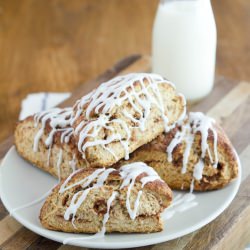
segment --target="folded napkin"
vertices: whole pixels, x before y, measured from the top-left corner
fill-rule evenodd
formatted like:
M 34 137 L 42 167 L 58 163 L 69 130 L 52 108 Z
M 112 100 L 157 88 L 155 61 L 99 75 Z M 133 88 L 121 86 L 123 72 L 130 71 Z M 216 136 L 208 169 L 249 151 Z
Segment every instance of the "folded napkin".
M 20 115 L 19 116 L 19 120 L 23 120 L 25 118 L 30 115 L 32 115 L 37 112 L 43 111 L 50 108 L 54 107 L 65 100 L 65 99 L 69 98 L 71 94 L 69 93 L 55 93 L 49 92 L 51 93 L 45 92 L 42 92 L 38 93 L 33 93 L 29 94 L 26 98 L 22 100 L 21 107 Z

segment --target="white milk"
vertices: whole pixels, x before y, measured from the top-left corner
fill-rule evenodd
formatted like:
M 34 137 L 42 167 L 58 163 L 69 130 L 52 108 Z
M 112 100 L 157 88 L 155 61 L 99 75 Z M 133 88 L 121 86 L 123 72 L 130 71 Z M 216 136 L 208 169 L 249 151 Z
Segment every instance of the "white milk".
M 195 101 L 207 95 L 211 90 L 213 86 L 216 55 L 216 27 L 212 10 L 210 0 L 166 0 L 160 2 L 154 24 L 153 35 L 152 68 L 153 72 L 161 74 L 176 84 L 178 91 L 184 94 L 189 101 Z

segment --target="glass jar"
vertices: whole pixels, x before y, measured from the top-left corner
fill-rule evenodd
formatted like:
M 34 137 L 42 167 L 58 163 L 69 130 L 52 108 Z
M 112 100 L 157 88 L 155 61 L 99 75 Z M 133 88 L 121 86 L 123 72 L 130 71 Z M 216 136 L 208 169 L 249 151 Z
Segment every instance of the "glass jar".
M 175 83 L 178 91 L 184 94 L 189 101 L 196 101 L 209 94 L 213 86 L 214 78 L 216 55 L 216 45 L 217 35 L 215 22 L 210 0 L 162 0 L 159 4 L 153 28 L 152 55 L 152 72 L 161 74 L 171 81 Z

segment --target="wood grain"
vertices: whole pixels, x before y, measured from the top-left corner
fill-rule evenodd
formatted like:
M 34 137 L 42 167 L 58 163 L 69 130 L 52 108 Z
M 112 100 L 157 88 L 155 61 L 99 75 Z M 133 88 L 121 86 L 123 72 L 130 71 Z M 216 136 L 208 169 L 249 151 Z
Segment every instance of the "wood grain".
M 242 82 L 236 86 L 232 91 L 225 96 L 216 104 L 216 106 L 209 110 L 208 115 L 214 117 L 219 124 L 221 124 L 225 118 L 232 114 L 237 107 L 244 103 L 249 99 L 250 93 L 249 83 L 245 82 Z
M 20 102 L 29 92 L 50 91 L 70 91 L 94 78 L 120 58 L 134 53 L 151 54 L 151 33 L 158 0 L 76 0 L 72 1 L 64 0 L 45 0 L 41 1 L 33 0 L 0 0 L 0 107 L 0 122 L 1 126 L 0 133 L 0 141 L 12 134 L 20 109 Z M 225 75 L 231 78 L 250 81 L 250 72 L 249 68 L 250 58 L 250 34 L 249 30 L 250 16 L 250 0 L 245 0 L 212 0 L 218 31 L 217 74 Z
M 201 249 L 243 249 L 250 240 L 250 172 L 249 168 L 250 162 L 250 135 L 249 131 L 250 117 L 249 108 L 250 110 L 250 83 L 241 81 L 229 80 L 224 77 L 217 77 L 215 87 L 210 95 L 194 106 L 190 110 L 202 111 L 213 115 L 221 124 L 227 132 L 240 156 L 243 168 L 243 182 L 239 192 L 232 203 L 218 218 L 201 229 L 178 239 L 151 246 L 136 249 L 151 250 L 151 249 L 158 250 Z M 7 214 L 4 208 L 1 206 L 2 221 L 0 217 L 0 232 L 4 232 L 0 236 L 0 248 L 7 249 L 19 249 L 23 248 L 32 249 L 60 249 L 64 250 L 71 249 L 87 249 L 81 248 L 66 246 L 60 244 L 36 235 L 29 231 L 25 234 L 25 230 Z M 150 58 L 143 56 L 134 61 L 126 68 L 121 72 L 142 71 L 147 71 L 150 67 Z M 81 88 L 83 92 L 91 86 Z
M 20 249 L 24 249 L 30 246 L 35 240 L 39 238 L 39 236 L 31 231 L 23 227 L 18 231 L 9 239 L 2 245 L 1 250 L 5 250 Z
M 0 246 L 3 243 L 12 236 L 20 229 L 22 228 L 22 225 L 16 221 L 16 220 L 9 216 L 6 216 L 5 218 L 0 221 L 1 234 L 0 239 Z

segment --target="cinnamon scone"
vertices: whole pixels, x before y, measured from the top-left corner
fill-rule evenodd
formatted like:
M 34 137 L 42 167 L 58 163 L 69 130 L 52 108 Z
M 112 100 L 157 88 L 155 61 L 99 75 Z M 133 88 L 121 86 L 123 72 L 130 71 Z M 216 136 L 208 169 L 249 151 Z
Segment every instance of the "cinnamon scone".
M 96 167 L 102 166 L 107 167 L 112 165 L 122 158 L 129 159 L 129 154 L 139 147 L 149 142 L 165 131 L 169 131 L 175 123 L 184 118 L 186 111 L 185 104 L 185 98 L 181 95 L 176 93 L 175 88 L 172 83 L 160 76 L 155 74 L 137 73 L 117 77 L 107 82 L 102 84 L 88 95 L 78 100 L 74 106 L 74 116 L 72 122 L 75 137 L 78 149 L 89 164 Z
M 29 117 L 18 123 L 14 134 L 16 150 L 22 157 L 36 166 L 58 178 L 64 178 L 77 169 L 86 167 L 86 161 L 82 158 L 82 154 L 77 149 L 73 135 L 72 136 L 73 130 L 69 123 L 70 123 L 70 117 L 72 113 L 72 108 L 68 108 L 62 109 L 57 108 L 45 111 Z M 56 124 L 60 121 L 60 126 Z
M 55 188 L 46 200 L 40 212 L 40 220 L 42 225 L 48 229 L 66 232 L 81 233 L 96 233 L 103 234 L 106 232 L 122 232 L 131 233 L 135 232 L 142 233 L 157 232 L 163 229 L 160 214 L 164 209 L 170 205 L 172 198 L 172 193 L 167 185 L 152 168 L 141 162 L 137 162 L 122 166 L 118 171 L 112 168 L 107 169 L 103 168 L 96 169 L 94 168 L 77 170 Z
M 167 133 L 163 133 L 150 143 L 143 146 L 134 152 L 131 156 L 129 162 L 142 161 L 153 167 L 165 182 L 173 189 L 181 189 L 186 190 L 190 188 L 199 191 L 212 190 L 222 188 L 238 176 L 238 160 L 234 149 L 222 128 L 211 118 L 199 112 L 193 113 L 191 112 L 183 122 Z M 118 165 L 124 163 L 120 162 Z
M 186 111 L 185 106 L 185 98 L 181 95 L 176 93 L 173 85 L 158 75 L 140 73 L 121 76 L 102 84 L 96 89 L 76 102 L 73 108 L 61 109 L 57 108 L 39 113 L 20 122 L 17 126 L 15 132 L 15 142 L 16 148 L 20 155 L 33 164 L 57 177 L 67 177 L 74 169 L 87 167 L 108 167 L 115 163 L 122 158 L 129 159 L 129 154 L 137 148 L 153 139 L 164 131 L 168 131 L 175 123 L 183 119 Z

